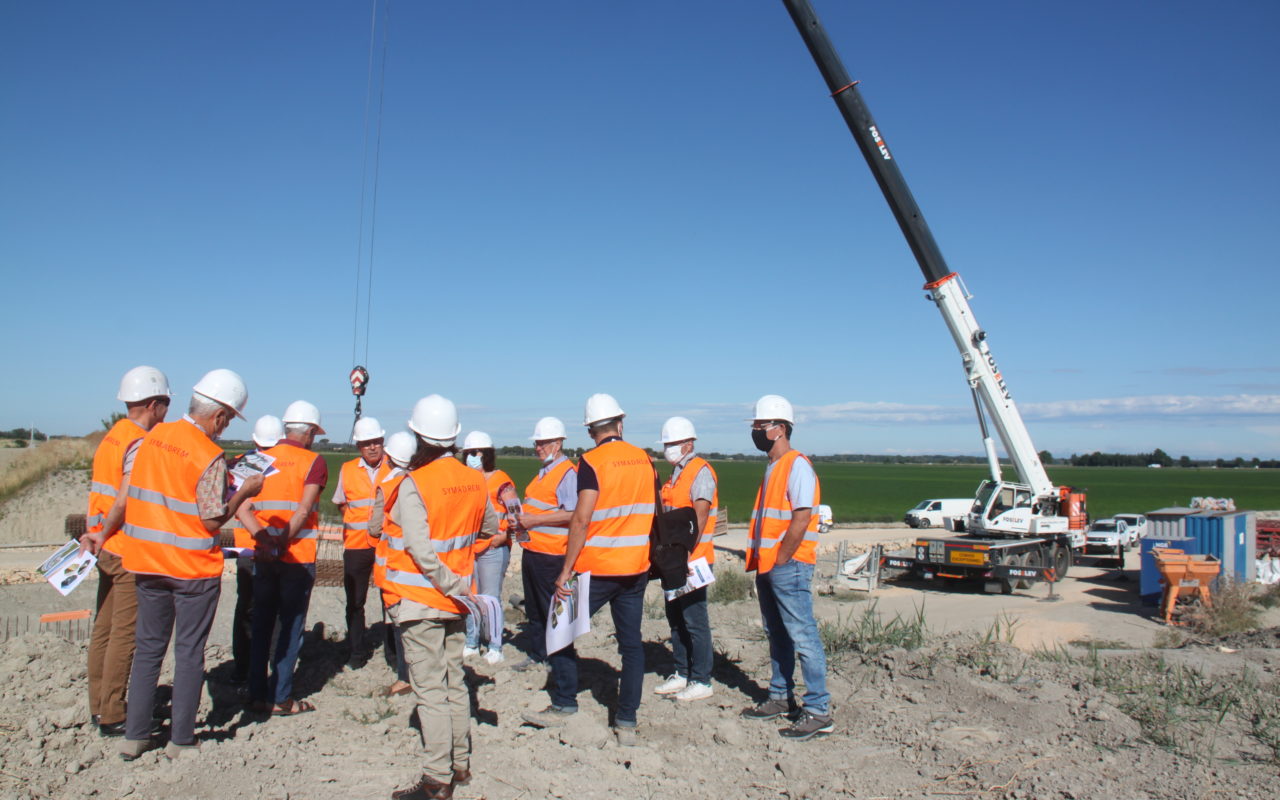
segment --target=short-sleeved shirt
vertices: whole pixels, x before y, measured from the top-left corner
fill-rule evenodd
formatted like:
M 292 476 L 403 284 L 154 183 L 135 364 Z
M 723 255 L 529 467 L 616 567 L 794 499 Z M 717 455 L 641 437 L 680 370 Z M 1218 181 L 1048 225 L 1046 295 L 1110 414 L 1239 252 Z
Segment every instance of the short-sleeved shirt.
M 792 509 L 814 508 L 814 497 L 816 492 L 817 480 L 816 475 L 811 464 L 807 458 L 798 458 L 793 461 L 789 477 L 787 489 L 787 497 Z M 776 462 L 771 462 L 765 472 L 764 482 L 766 486 Z
M 714 502 L 716 487 L 716 481 L 709 466 L 704 465 L 696 476 L 690 489 L 690 501 L 703 500 L 710 502 Z M 669 483 L 674 485 L 688 463 L 697 454 L 691 453 L 684 458 L 674 469 Z

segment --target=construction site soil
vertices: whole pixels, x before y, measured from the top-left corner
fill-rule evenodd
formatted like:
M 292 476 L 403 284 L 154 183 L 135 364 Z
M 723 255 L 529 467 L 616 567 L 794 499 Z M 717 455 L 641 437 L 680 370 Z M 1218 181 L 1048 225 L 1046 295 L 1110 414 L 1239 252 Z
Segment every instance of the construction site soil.
M 671 669 L 659 599 L 649 598 L 644 623 L 646 671 L 638 747 L 619 747 L 607 727 L 608 710 L 616 698 L 618 660 L 608 614 L 599 614 L 581 644 L 580 712 L 557 732 L 522 725 L 520 712 L 546 706 L 545 673 L 510 670 L 521 654 L 509 643 L 503 664 L 469 660 L 466 669 L 472 704 L 473 781 L 455 792 L 457 798 L 631 797 L 800 798 L 1272 798 L 1280 786 L 1279 631 L 1274 628 L 1160 651 L 1144 647 L 1160 628 L 1145 618 L 1130 628 L 1134 645 L 1081 642 L 1080 626 L 1061 628 L 1061 635 L 1037 635 L 1040 593 L 1017 596 L 1019 620 L 942 627 L 917 638 L 884 636 L 858 621 L 895 615 L 844 593 L 818 597 L 817 608 L 832 642 L 828 678 L 837 730 L 825 738 L 793 743 L 778 737 L 779 724 L 741 720 L 740 709 L 763 698 L 769 656 L 753 598 L 711 605 L 715 650 L 714 697 L 689 704 L 659 698 L 651 690 Z M 394 677 L 379 653 L 358 669 L 344 667 L 342 589 L 325 587 L 315 590 L 297 680 L 298 693 L 316 705 L 314 712 L 286 718 L 252 714 L 241 691 L 230 683 L 230 623 L 235 581 L 224 579 L 221 603 L 209 642 L 199 750 L 171 761 L 159 750 L 126 764 L 115 755 L 115 740 L 101 738 L 87 716 L 86 644 L 81 631 L 39 628 L 0 642 L 0 799 L 73 798 L 327 800 L 331 798 L 385 798 L 420 775 L 412 696 L 380 697 Z M 67 598 L 10 570 L 14 582 L 0 588 L 0 608 L 10 617 L 89 607 L 96 586 L 89 582 Z M 80 510 L 84 495 L 44 484 L 31 489 L 62 515 Z M 931 602 L 951 611 L 1009 599 L 962 591 Z M 741 572 L 741 561 L 729 547 L 717 553 L 719 573 Z M 370 597 L 371 650 L 383 633 L 375 599 Z M 925 591 L 901 585 L 877 594 L 885 602 Z M 1119 602 L 1105 617 L 1126 622 L 1134 607 Z M 505 594 L 519 593 L 518 559 L 514 559 Z M 1090 624 L 1086 638 L 1100 639 L 1110 632 L 1104 623 Z M 10 503 L 5 526 L 26 507 L 21 496 Z M 518 632 L 522 615 L 510 607 L 507 631 Z M 39 539 L 58 539 L 58 526 Z

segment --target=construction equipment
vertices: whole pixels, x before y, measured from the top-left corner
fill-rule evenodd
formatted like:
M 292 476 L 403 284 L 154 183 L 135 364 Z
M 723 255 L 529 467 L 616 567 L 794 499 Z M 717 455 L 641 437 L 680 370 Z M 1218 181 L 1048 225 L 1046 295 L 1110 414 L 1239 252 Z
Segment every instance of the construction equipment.
M 989 345 L 987 332 L 979 326 L 967 299 L 971 296 L 959 274 L 949 269 L 881 131 L 864 102 L 855 82 L 850 79 L 808 0 L 782 0 L 830 89 L 836 104 L 883 193 L 924 275 L 927 297 L 937 305 L 960 353 L 978 418 L 991 477 L 981 483 L 965 521 L 965 534 L 950 537 L 918 539 L 909 554 L 887 556 L 886 566 L 913 571 L 922 577 L 985 577 L 987 590 L 1009 593 L 1018 581 L 1062 578 L 1085 541 L 1084 494 L 1067 487 L 1055 487 L 1049 479 Z M 992 424 L 1018 476 L 1017 482 L 1004 480 L 988 422 Z
M 1211 583 L 1221 571 L 1221 562 L 1212 556 L 1186 554 L 1180 549 L 1156 547 L 1153 551 L 1164 588 L 1160 607 L 1163 620 L 1166 624 L 1172 624 L 1173 612 L 1179 598 L 1185 596 L 1196 596 L 1205 608 L 1212 608 Z

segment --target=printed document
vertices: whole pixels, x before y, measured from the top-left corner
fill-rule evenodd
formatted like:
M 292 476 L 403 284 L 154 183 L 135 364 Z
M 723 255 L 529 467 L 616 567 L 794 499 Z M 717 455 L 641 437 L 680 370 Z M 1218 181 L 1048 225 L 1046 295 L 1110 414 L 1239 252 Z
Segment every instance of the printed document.
M 546 652 L 550 654 L 569 646 L 575 639 L 590 631 L 589 599 L 590 595 L 590 572 L 583 572 L 572 577 L 566 585 L 571 590 L 571 597 L 564 599 L 553 597 L 546 632 Z
M 62 546 L 37 569 L 38 574 L 45 578 L 61 595 L 66 596 L 80 584 L 96 564 L 98 557 L 87 551 L 80 553 L 79 541 L 71 540 Z
M 715 581 L 713 572 L 705 557 L 701 557 L 688 562 L 689 577 L 685 585 L 676 589 L 664 591 L 664 599 L 668 602 L 710 584 Z
M 247 453 L 237 461 L 235 466 L 229 471 L 234 488 L 238 488 L 246 478 L 260 473 L 264 478 L 277 473 L 278 469 L 273 466 L 275 460 L 273 456 L 255 450 Z
M 504 613 L 500 601 L 494 596 L 479 594 L 467 594 L 465 595 L 453 595 L 452 599 L 464 606 L 471 615 L 479 622 L 481 630 L 485 632 L 490 643 L 502 643 L 504 620 Z

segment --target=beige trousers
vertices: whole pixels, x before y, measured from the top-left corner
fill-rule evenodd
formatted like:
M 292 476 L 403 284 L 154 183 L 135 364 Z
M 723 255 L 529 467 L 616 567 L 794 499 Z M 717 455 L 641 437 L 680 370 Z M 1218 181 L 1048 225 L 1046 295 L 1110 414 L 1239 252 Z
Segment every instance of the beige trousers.
M 400 625 L 405 659 L 411 684 L 415 693 L 424 754 L 423 771 L 430 778 L 444 784 L 451 783 L 454 771 L 468 769 L 471 749 L 469 726 L 470 707 L 468 690 L 464 681 L 462 654 L 465 637 L 465 619 L 459 618 L 441 620 L 427 619 L 410 621 Z
M 97 611 L 88 652 L 88 676 L 90 709 L 102 725 L 124 722 L 126 694 L 134 652 L 137 609 L 134 574 L 124 569 L 119 556 L 104 550 L 98 554 L 99 583 L 97 599 Z

